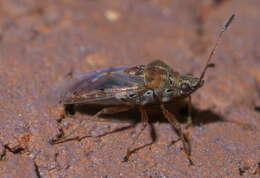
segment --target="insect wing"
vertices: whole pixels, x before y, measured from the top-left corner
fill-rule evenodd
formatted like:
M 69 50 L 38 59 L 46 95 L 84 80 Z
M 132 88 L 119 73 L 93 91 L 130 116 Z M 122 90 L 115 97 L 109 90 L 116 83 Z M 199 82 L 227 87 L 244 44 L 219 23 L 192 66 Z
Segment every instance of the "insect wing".
M 75 79 L 62 96 L 61 101 L 59 102 L 66 104 L 78 104 L 82 103 L 87 104 L 110 105 L 117 105 L 124 104 L 124 102 L 116 98 L 115 95 L 121 93 L 126 93 L 130 91 L 136 90 L 140 90 L 144 85 L 143 78 L 137 75 L 132 75 L 126 72 L 130 67 L 117 67 L 113 68 L 107 68 L 85 73 Z

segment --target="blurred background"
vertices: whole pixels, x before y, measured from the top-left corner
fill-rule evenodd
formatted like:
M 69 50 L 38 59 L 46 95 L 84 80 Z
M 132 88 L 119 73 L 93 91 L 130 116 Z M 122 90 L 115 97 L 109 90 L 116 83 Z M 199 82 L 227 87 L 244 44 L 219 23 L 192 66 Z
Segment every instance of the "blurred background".
M 48 0 L 42 1 L 28 0 L 0 0 L 0 160 L 0 177 L 131 177 L 216 177 L 259 176 L 260 168 L 260 113 L 260 19 L 260 0 L 240 0 L 122 0 Z M 59 119 L 60 108 L 54 107 L 45 96 L 71 73 L 84 72 L 114 66 L 131 66 L 149 63 L 155 59 L 161 59 L 181 73 L 190 73 L 199 76 L 217 36 L 227 18 L 233 13 L 237 15 L 235 20 L 225 34 L 216 52 L 213 62 L 216 66 L 207 72 L 205 85 L 193 95 L 193 107 L 197 110 L 194 117 L 196 125 L 190 129 L 189 135 L 191 140 L 192 158 L 196 166 L 189 166 L 179 143 L 170 147 L 166 146 L 177 137 L 167 122 L 153 124 L 157 134 L 157 143 L 136 152 L 128 163 L 121 163 L 122 159 L 134 133 L 131 129 L 100 138 L 89 138 L 79 142 L 70 142 L 52 146 L 47 141 L 59 134 L 59 123 L 55 120 Z M 128 124 L 122 123 L 103 123 L 91 122 L 85 132 L 103 133 Z M 70 129 L 79 123 L 79 119 L 85 119 L 91 116 L 79 114 L 77 118 L 67 118 L 61 124 L 66 129 Z M 138 141 L 137 146 L 147 143 L 151 140 L 148 128 Z

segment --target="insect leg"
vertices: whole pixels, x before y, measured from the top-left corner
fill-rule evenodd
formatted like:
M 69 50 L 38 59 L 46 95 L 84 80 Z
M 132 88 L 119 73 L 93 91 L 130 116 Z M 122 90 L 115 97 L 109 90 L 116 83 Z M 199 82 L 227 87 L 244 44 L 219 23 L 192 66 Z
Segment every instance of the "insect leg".
M 124 158 L 124 162 L 127 162 L 129 159 L 130 155 L 136 151 L 136 149 L 131 150 L 131 148 L 136 142 L 141 134 L 147 126 L 148 122 L 148 116 L 146 110 L 142 107 L 140 107 L 139 110 L 141 114 L 141 117 L 142 127 L 138 134 L 136 134 L 136 135 L 133 139 L 132 143 L 130 145 L 127 149 L 127 152 L 125 157 Z
M 193 163 L 190 157 L 191 153 L 191 150 L 190 145 L 187 138 L 183 132 L 182 131 L 181 125 L 180 124 L 177 120 L 174 115 L 167 110 L 163 104 L 160 105 L 162 112 L 166 118 L 170 123 L 176 131 L 180 138 L 183 144 L 183 148 L 185 153 L 187 156 L 189 162 L 192 166 Z
M 68 141 L 75 140 L 81 140 L 81 139 L 86 137 L 90 137 L 92 136 L 88 136 L 80 137 L 79 136 L 73 137 L 69 137 L 72 136 L 78 130 L 86 127 L 87 123 L 86 121 L 90 120 L 99 120 L 99 116 L 103 114 L 112 114 L 126 111 L 132 108 L 132 106 L 112 106 L 114 107 L 110 107 L 104 108 L 100 111 L 95 114 L 94 116 L 87 120 L 83 120 L 80 122 L 79 126 L 78 126 L 74 129 L 67 135 L 60 138 L 59 138 L 52 140 L 51 141 L 52 144 L 56 144 L 61 143 Z M 83 123 L 84 121 L 86 122 L 84 123 Z
M 131 109 L 132 108 L 134 107 L 132 106 L 111 106 L 113 107 L 108 107 L 104 108 L 93 116 L 91 119 L 92 120 L 99 120 L 99 116 L 103 114 L 113 114 L 127 111 Z
M 192 122 L 192 100 L 191 96 L 188 96 L 188 116 L 186 128 L 187 128 L 191 127 L 193 123 Z

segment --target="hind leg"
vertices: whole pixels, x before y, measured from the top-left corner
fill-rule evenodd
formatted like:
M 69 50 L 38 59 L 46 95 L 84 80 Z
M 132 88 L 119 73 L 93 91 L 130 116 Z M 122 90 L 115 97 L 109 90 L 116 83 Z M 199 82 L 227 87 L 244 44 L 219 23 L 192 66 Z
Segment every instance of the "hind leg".
M 100 119 L 99 116 L 103 114 L 113 114 L 122 112 L 130 110 L 133 107 L 129 106 L 113 106 L 115 107 L 110 107 L 104 108 L 100 111 L 95 114 L 94 116 L 87 120 L 82 120 L 79 125 L 68 134 L 59 138 L 54 139 L 50 141 L 53 144 L 63 143 L 64 142 L 74 140 L 81 140 L 83 137 L 75 136 L 77 137 L 71 137 L 74 133 L 80 129 L 82 129 L 86 127 L 88 122 L 86 122 L 91 120 L 100 121 L 104 121 L 104 119 Z M 84 136 L 84 139 L 86 137 L 88 136 Z

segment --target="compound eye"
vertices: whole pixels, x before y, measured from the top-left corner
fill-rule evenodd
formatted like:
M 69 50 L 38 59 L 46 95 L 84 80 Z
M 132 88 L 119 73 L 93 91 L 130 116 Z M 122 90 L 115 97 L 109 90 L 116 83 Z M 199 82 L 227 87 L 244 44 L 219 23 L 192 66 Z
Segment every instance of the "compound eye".
M 181 91 L 182 89 L 185 93 L 185 91 L 189 91 L 190 89 L 190 88 L 189 84 L 185 83 L 184 83 L 182 84 L 181 85 Z

